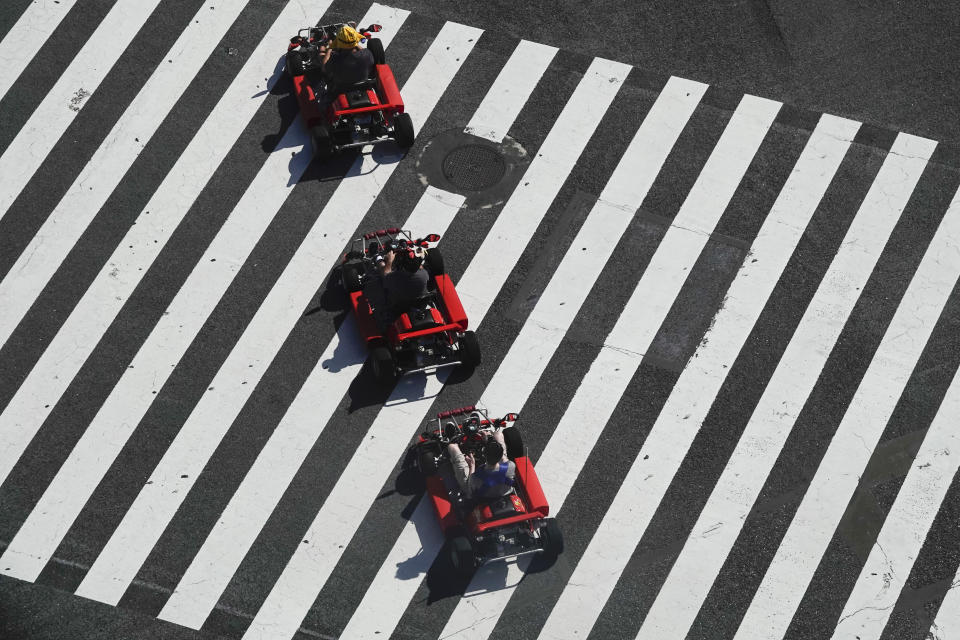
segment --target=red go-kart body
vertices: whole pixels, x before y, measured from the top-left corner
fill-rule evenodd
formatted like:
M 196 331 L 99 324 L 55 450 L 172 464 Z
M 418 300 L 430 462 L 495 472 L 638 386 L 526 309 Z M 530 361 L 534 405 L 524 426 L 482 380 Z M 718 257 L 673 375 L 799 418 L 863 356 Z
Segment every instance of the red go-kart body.
M 525 453 L 519 431 L 512 423 L 519 417 L 511 413 L 501 419 L 489 419 L 485 411 L 469 406 L 437 414 L 436 428 L 423 432 L 417 444 L 417 463 L 425 476 L 426 492 L 449 544 L 450 558 L 455 569 L 464 574 L 489 561 L 531 553 L 541 553 L 552 559 L 563 551 L 563 538 L 556 521 L 549 517 L 549 506 L 532 463 Z M 502 429 L 509 459 L 515 463 L 516 471 L 513 492 L 501 497 L 481 500 L 472 500 L 464 496 L 452 475 L 445 467 L 447 463 L 446 445 L 455 441 L 462 451 L 477 454 L 482 449 L 483 433 Z M 451 422 L 458 426 L 451 438 Z
M 291 78 L 303 121 L 310 132 L 315 156 L 322 159 L 343 150 L 392 140 L 404 148 L 412 146 L 414 139 L 413 123 L 405 109 L 402 98 L 391 68 L 386 63 L 381 40 L 371 37 L 371 32 L 380 31 L 379 25 L 372 25 L 361 31 L 376 62 L 372 74 L 367 80 L 348 86 L 331 86 L 323 74 L 320 48 L 331 42 L 342 23 L 301 29 L 297 36 L 291 37 L 286 56 L 286 69 Z
M 480 363 L 481 357 L 476 335 L 468 329 L 468 320 L 462 304 L 450 277 L 444 272 L 442 256 L 437 248 L 428 248 L 430 243 L 440 239 L 436 234 L 415 241 L 409 233 L 397 227 L 368 233 L 354 241 L 354 250 L 345 254 L 341 268 L 341 275 L 357 325 L 371 352 L 374 375 L 382 384 L 394 384 L 398 375 L 461 364 L 472 368 Z M 379 285 L 376 270 L 376 258 L 392 246 L 397 246 L 396 252 L 406 251 L 411 247 L 427 248 L 425 266 L 428 276 L 428 295 L 385 313 L 383 308 L 386 303 L 384 291 Z

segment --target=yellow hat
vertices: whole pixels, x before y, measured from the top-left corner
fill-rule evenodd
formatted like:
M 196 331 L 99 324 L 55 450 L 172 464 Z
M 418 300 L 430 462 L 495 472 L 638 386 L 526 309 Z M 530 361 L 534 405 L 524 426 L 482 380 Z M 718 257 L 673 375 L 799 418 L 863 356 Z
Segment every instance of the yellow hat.
M 359 45 L 362 37 L 356 29 L 348 25 L 344 25 L 339 30 L 335 38 L 332 43 L 332 47 L 340 49 L 350 49 Z

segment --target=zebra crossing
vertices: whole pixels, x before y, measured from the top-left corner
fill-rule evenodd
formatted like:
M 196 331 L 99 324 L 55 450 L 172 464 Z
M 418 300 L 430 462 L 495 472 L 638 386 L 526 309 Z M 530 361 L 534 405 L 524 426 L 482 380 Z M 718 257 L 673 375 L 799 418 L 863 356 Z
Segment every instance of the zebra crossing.
M 926 433 L 905 478 L 900 476 L 861 557 L 854 557 L 844 598 L 817 615 L 835 638 L 900 637 L 889 621 L 910 612 L 911 572 L 943 562 L 942 550 L 923 545 L 935 519 L 956 496 L 956 281 L 960 277 L 959 172 L 930 140 L 900 132 L 886 144 L 873 127 L 828 114 L 803 114 L 762 96 L 738 96 L 683 78 L 653 79 L 630 66 L 366 1 L 193 0 L 194 14 L 126 107 L 106 119 L 82 169 L 51 209 L 32 211 L 23 196 L 53 180 L 47 155 L 91 101 L 70 102 L 104 88 L 126 46 L 151 47 L 142 26 L 170 3 L 117 0 L 0 156 L 0 225 L 6 270 L 0 278 L 0 488 L 0 575 L 72 591 L 75 595 L 226 637 L 485 638 L 502 633 L 533 638 L 802 637 L 826 559 L 848 550 L 836 533 L 891 427 Z M 405 449 L 433 411 L 476 402 L 496 413 L 515 412 L 568 548 L 552 568 L 531 557 L 483 566 L 465 584 L 445 565 L 444 541 L 427 500 L 403 485 Z M 362 341 L 326 282 L 342 249 L 358 232 L 401 223 L 416 233 L 440 233 L 446 262 L 484 350 L 484 362 L 469 379 L 453 371 L 407 376 L 387 395 L 371 390 Z M 281 54 L 289 36 L 308 23 L 358 18 L 383 25 L 381 37 L 419 136 L 407 156 L 389 147 L 312 166 L 307 134 L 286 95 Z M 524 148 L 522 176 L 504 201 L 492 205 L 435 187 L 422 169 L 432 139 L 446 132 Z M 776 471 L 824 397 L 841 397 L 816 458 L 792 461 L 808 475 L 799 489 L 778 487 Z M 0 56 L 30 62 L 23 46 L 84 5 L 31 3 L 0 42 Z M 949 638 L 956 632 L 956 579 L 938 583 L 922 636 Z M 174 155 L 138 214 L 111 219 L 119 193 L 140 183 L 153 158 Z M 183 149 L 167 136 L 178 108 L 200 94 L 210 103 Z M 926 422 L 914 423 L 900 408 L 931 369 L 938 375 Z M 884 270 L 900 252 L 916 258 L 897 273 L 897 297 L 881 303 Z M 764 499 L 792 493 L 783 523 L 764 516 Z M 0 113 L 24 81 L 9 69 L 0 76 Z M 843 349 L 853 343 L 865 351 L 863 367 L 845 366 Z M 737 569 L 756 539 L 759 568 Z M 846 373 L 841 391 L 828 388 L 830 369 Z M 53 293 L 66 287 L 76 290 L 65 309 Z M 56 327 L 33 329 L 38 316 L 58 320 Z M 109 243 L 90 236 L 108 227 Z M 719 437 L 716 458 L 702 457 Z

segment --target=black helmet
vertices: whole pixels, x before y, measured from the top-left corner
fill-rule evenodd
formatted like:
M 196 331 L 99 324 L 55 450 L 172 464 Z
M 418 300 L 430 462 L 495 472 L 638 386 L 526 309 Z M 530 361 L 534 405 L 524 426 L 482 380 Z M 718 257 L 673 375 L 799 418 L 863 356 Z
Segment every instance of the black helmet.
M 500 462 L 504 453 L 503 448 L 498 441 L 491 439 L 485 443 L 483 451 L 486 463 L 492 465 Z

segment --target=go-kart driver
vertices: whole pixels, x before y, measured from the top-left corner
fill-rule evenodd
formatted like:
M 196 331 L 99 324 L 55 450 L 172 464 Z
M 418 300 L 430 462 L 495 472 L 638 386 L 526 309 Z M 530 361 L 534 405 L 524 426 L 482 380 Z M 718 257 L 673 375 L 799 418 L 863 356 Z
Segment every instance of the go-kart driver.
M 423 268 L 425 256 L 424 250 L 419 247 L 405 250 L 397 250 L 392 247 L 382 255 L 382 262 L 378 261 L 383 278 L 383 286 L 389 306 L 396 312 L 402 312 L 416 301 L 428 295 L 429 273 Z
M 344 25 L 338 31 L 334 39 L 330 41 L 330 46 L 321 49 L 322 59 L 322 69 L 332 93 L 336 93 L 339 88 L 346 87 L 368 79 L 375 64 L 374 56 L 370 51 L 360 46 L 362 36 L 357 30 L 348 25 Z
M 516 466 L 514 462 L 508 459 L 503 435 L 498 429 L 488 436 L 484 434 L 486 441 L 483 448 L 484 464 L 478 467 L 472 455 L 464 455 L 456 443 L 448 443 L 448 456 L 451 462 L 456 479 L 461 489 L 467 497 L 477 499 L 494 498 L 506 495 L 512 491 L 515 482 Z

